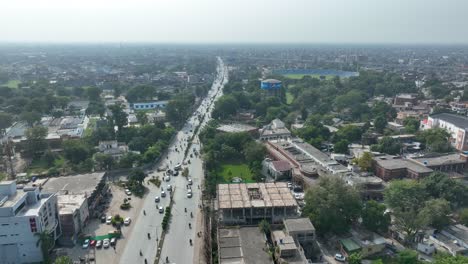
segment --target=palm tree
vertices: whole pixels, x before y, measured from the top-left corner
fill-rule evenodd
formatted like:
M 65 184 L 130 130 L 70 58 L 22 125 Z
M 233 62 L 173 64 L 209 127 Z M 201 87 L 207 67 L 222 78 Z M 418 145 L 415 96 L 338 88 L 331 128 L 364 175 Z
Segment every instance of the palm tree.
M 44 263 L 50 263 L 50 260 L 49 251 L 53 246 L 53 242 L 54 242 L 51 236 L 48 232 L 47 230 L 42 230 L 44 231 L 35 234 L 35 236 L 38 236 L 38 240 L 36 244 L 37 248 L 40 244 L 42 250 Z

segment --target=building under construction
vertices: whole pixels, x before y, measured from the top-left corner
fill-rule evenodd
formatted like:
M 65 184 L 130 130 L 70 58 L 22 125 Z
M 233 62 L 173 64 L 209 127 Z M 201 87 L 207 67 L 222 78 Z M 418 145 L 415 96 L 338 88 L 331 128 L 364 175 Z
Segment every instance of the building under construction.
M 264 219 L 272 223 L 280 223 L 284 219 L 297 217 L 298 211 L 298 205 L 286 183 L 281 182 L 275 183 L 251 183 L 229 184 L 219 184 L 217 187 L 217 205 L 219 220 L 221 224 L 255 224 Z

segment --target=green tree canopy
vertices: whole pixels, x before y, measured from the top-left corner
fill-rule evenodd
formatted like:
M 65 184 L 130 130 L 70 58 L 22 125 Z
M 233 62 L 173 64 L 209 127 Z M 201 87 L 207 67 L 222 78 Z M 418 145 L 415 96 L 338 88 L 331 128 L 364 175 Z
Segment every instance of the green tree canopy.
M 452 148 L 449 141 L 450 135 L 448 132 L 441 128 L 432 128 L 434 129 L 429 129 L 421 131 L 417 134 L 417 140 L 424 143 L 428 151 L 433 152 L 441 153 L 450 152 Z
M 343 139 L 334 144 L 334 152 L 338 153 L 347 154 L 349 150 L 348 146 L 349 144 L 349 142 L 347 140 Z
M 34 126 L 34 127 L 27 129 L 25 133 L 26 139 L 25 150 L 25 154 L 30 157 L 38 155 L 43 153 L 47 148 L 47 142 L 45 139 L 47 135 L 48 131 L 48 129 L 42 126 Z
M 362 222 L 365 227 L 370 230 L 376 232 L 386 232 L 391 222 L 391 218 L 389 213 L 386 213 L 386 206 L 377 202 L 372 199 L 364 204 L 362 214 Z
M 309 217 L 316 227 L 318 231 L 322 234 L 333 232 L 339 234 L 346 232 L 354 221 L 357 219 L 361 211 L 361 205 L 359 193 L 339 178 L 330 176 L 330 177 L 321 177 L 319 183 L 307 191 L 305 198 L 306 205 L 303 211 L 303 215 Z

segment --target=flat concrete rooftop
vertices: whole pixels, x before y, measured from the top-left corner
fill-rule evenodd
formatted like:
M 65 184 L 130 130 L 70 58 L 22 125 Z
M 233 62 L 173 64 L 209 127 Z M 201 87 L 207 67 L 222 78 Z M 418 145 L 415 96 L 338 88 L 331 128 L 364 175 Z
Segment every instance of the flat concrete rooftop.
M 224 184 L 219 184 L 217 188 L 218 190 L 218 203 L 220 209 L 239 208 L 250 208 L 279 207 L 296 207 L 297 203 L 287 185 L 285 182 L 278 182 L 276 183 L 256 183 Z
M 229 264 L 240 263 L 244 264 L 248 263 L 263 264 L 269 264 L 273 263 L 265 250 L 265 235 L 260 231 L 258 227 L 238 227 L 234 228 L 223 228 L 218 230 L 218 240 L 220 264 Z
M 55 193 L 59 192 L 63 194 L 86 194 L 90 195 L 95 190 L 97 186 L 102 180 L 105 174 L 103 171 L 98 173 L 94 173 L 84 174 L 69 176 L 57 177 L 49 178 L 47 182 L 42 185 L 42 192 L 47 193 Z

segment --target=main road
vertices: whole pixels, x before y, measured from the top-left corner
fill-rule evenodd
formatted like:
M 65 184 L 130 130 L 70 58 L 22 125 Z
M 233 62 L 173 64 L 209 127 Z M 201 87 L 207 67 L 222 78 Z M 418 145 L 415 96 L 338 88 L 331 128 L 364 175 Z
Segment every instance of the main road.
M 195 240 L 195 222 L 197 210 L 200 200 L 202 178 L 204 174 L 200 155 L 194 155 L 195 152 L 200 153 L 198 134 L 202 127 L 210 120 L 215 100 L 222 95 L 222 89 L 228 80 L 228 71 L 222 60 L 218 56 L 217 61 L 217 75 L 208 94 L 191 117 L 187 121 L 182 129 L 178 132 L 170 146 L 167 155 L 154 167 L 161 168 L 167 167 L 173 169 L 175 165 L 179 163 L 188 168 L 190 177 L 193 181 L 193 185 L 188 185 L 187 178 L 180 176 L 171 176 L 169 181 L 162 181 L 161 186 L 167 194 L 167 185 L 171 185 L 173 189 L 173 199 L 172 216 L 162 249 L 160 264 L 165 262 L 167 257 L 170 263 L 193 263 L 194 248 L 190 245 L 189 239 Z M 120 263 L 124 264 L 131 263 L 154 263 L 162 230 L 161 223 L 164 214 L 159 213 L 158 206 L 168 207 L 170 199 L 168 196 L 161 198 L 161 189 L 151 184 L 147 186 L 149 190 L 143 201 L 143 210 L 133 224 L 135 225 L 131 234 L 126 239 L 126 246 L 120 258 Z M 149 177 L 158 176 L 162 180 L 165 172 L 151 171 Z M 192 189 L 192 198 L 187 196 L 188 187 Z M 155 200 L 156 195 L 162 200 L 157 204 Z M 184 157 L 185 151 L 189 147 L 187 157 Z M 197 126 L 201 126 L 199 130 L 195 130 Z

